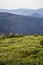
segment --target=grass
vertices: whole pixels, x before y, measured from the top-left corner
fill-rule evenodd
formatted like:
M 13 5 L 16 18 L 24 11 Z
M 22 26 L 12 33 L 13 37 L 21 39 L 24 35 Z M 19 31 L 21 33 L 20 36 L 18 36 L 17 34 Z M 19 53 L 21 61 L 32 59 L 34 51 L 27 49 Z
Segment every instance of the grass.
M 33 36 L 25 36 L 17 38 L 8 38 L 0 40 L 0 65 L 43 65 L 43 45 L 41 45 L 40 41 L 43 37 L 43 36 L 37 35 L 39 36 L 35 36 L 31 35 Z

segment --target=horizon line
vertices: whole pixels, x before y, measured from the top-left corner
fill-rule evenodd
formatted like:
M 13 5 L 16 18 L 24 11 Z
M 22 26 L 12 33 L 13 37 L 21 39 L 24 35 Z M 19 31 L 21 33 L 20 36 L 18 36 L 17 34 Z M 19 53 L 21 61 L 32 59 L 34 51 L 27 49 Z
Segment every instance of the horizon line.
M 27 9 L 34 10 L 43 9 L 43 8 L 39 8 L 35 9 L 31 8 L 16 8 L 12 9 L 0 8 L 0 9 L 7 10 L 11 10 L 22 9 Z

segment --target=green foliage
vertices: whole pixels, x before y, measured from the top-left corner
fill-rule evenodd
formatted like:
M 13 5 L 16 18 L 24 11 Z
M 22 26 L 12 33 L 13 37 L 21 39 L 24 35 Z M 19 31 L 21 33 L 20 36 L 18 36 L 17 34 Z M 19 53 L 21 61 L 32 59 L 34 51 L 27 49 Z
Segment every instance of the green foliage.
M 17 37 L 19 36 L 12 38 L 8 38 L 0 40 L 0 65 L 43 65 L 43 47 L 40 40 L 42 40 L 43 38 L 43 36 L 39 35 L 40 36 L 29 36 Z
M 0 61 L 0 65 L 4 65 L 6 64 L 2 61 Z
M 20 33 L 20 37 L 23 37 L 22 33 L 21 35 Z
M 8 34 L 7 38 L 14 38 L 15 36 L 12 32 Z
M 40 42 L 41 45 L 43 45 L 43 39 L 41 39 Z
M 16 35 L 15 33 L 15 37 L 23 37 L 23 35 L 21 35 L 17 33 Z
M 34 34 L 34 36 L 39 36 L 39 34 Z
M 13 34 L 12 32 L 8 34 L 7 38 L 14 38 L 18 37 L 22 37 L 24 36 L 17 33 L 18 34 Z
M 0 40 L 3 39 L 5 39 L 5 35 L 3 34 L 0 35 Z
M 43 36 L 43 34 L 40 35 Z

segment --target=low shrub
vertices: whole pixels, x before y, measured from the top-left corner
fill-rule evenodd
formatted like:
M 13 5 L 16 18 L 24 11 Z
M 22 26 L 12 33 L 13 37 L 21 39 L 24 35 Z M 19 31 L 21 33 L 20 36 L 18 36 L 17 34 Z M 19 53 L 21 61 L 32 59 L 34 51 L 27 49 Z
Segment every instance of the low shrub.
M 5 65 L 5 63 L 1 61 L 0 60 L 0 65 Z
M 39 36 L 39 34 L 34 34 L 34 36 Z
M 24 36 L 17 33 L 18 34 L 13 34 L 12 32 L 8 34 L 7 37 L 8 38 L 20 37 L 22 37 Z
M 15 36 L 12 32 L 8 34 L 7 38 L 14 38 Z
M 23 37 L 22 33 L 21 35 L 20 33 L 20 37 Z
M 20 34 L 17 33 L 16 35 L 15 33 L 15 37 L 20 37 Z
M 15 37 L 23 37 L 23 35 L 21 34 L 17 34 L 19 33 L 15 34 Z
M 35 55 L 40 51 L 38 49 L 34 49 L 32 50 L 28 50 L 24 51 L 23 56 L 21 57 L 25 57 L 33 54 Z
M 32 52 L 34 54 L 36 54 L 40 51 L 38 49 L 34 49 Z
M 5 65 L 5 63 L 1 63 L 0 65 Z
M 41 45 L 43 45 L 43 39 L 41 39 L 40 42 Z
M 3 39 L 5 39 L 5 35 L 3 34 L 0 35 L 0 40 Z
M 43 36 L 43 34 L 40 35 Z

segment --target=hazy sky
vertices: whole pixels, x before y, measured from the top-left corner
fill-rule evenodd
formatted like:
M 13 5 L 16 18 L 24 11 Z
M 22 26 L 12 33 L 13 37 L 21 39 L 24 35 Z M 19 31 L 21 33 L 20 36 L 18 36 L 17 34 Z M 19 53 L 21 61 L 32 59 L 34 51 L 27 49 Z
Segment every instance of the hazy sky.
M 0 9 L 14 9 L 23 8 L 34 9 L 43 8 L 43 0 L 0 0 Z

